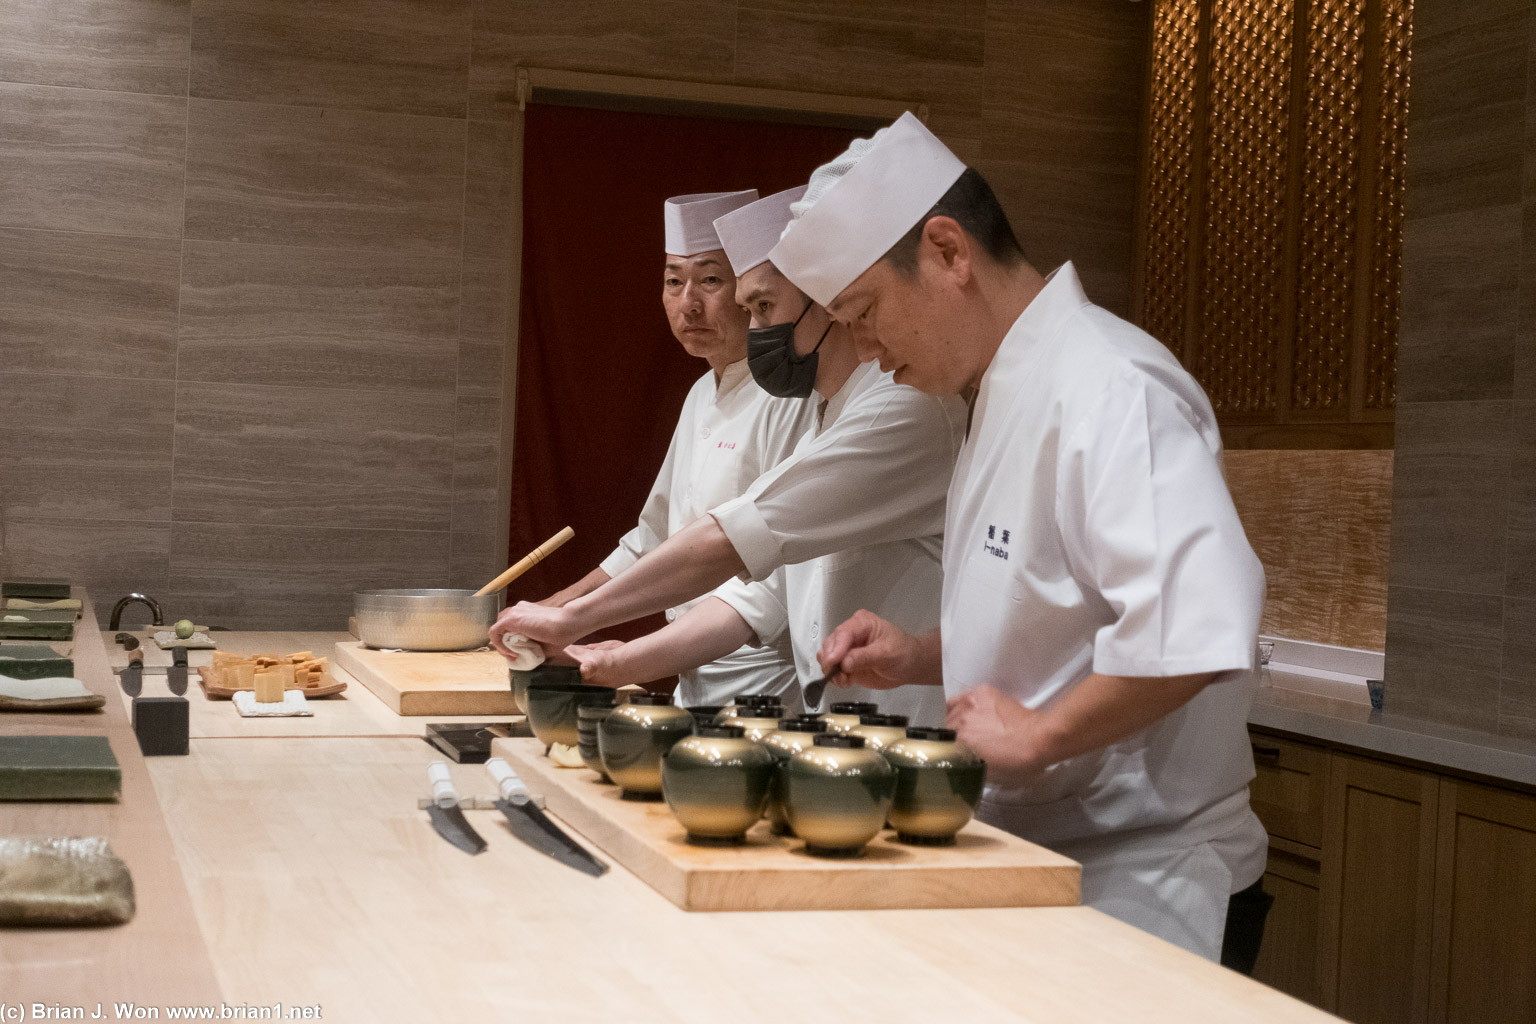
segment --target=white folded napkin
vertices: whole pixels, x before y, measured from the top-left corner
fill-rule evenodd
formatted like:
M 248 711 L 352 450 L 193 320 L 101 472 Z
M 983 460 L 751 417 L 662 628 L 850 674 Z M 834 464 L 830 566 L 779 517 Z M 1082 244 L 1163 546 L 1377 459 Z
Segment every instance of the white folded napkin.
M 303 693 L 296 689 L 285 690 L 283 702 L 256 702 L 254 692 L 247 690 L 236 691 L 231 699 L 240 715 L 244 717 L 274 717 L 311 716 L 315 713 L 308 706 L 308 702 Z

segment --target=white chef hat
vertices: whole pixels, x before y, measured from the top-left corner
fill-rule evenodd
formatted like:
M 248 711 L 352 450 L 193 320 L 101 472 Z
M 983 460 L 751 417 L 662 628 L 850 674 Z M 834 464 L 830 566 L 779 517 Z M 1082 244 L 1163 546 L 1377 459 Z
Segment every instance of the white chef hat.
M 713 224 L 714 220 L 722 215 L 758 199 L 757 190 L 692 194 L 673 197 L 664 201 L 665 251 L 668 255 L 686 256 L 721 248 L 721 243 Z
M 966 169 L 964 164 L 909 112 L 868 139 L 855 140 L 846 152 L 814 171 L 805 197 L 793 205 L 793 220 L 768 257 L 789 280 L 823 307 L 879 259 L 936 204 Z
M 715 219 L 714 228 L 731 264 L 734 273 L 738 276 L 766 261 L 770 252 L 791 220 L 791 204 L 805 196 L 808 186 L 799 186 L 752 202 Z

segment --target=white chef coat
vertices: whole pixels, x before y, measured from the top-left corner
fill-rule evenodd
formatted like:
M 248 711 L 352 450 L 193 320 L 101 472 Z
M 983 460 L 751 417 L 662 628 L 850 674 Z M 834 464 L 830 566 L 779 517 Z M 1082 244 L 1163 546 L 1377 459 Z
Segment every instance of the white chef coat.
M 815 408 L 808 400 L 771 397 L 753 381 L 745 358 L 727 366 L 717 380 L 712 370 L 698 379 L 686 398 L 665 459 L 636 525 L 600 565 L 611 577 L 617 577 L 650 550 L 718 504 L 741 495 L 754 480 L 789 456 L 800 438 L 815 422 Z M 785 693 L 795 688 L 792 656 L 787 641 L 763 647 L 746 645 L 723 658 L 680 675 L 676 702 L 682 706 L 729 703 L 737 695 L 748 693 Z M 697 603 L 697 599 L 666 611 L 671 622 Z
M 787 627 L 801 686 L 823 676 L 816 655 L 826 635 L 862 607 L 913 633 L 927 633 L 938 626 L 944 501 L 964 427 L 965 406 L 956 398 L 935 398 L 898 383 L 872 363 L 861 364 L 822 410 L 819 429 L 803 438 L 793 456 L 750 487 L 743 496 L 712 510 L 754 580 L 764 580 L 783 565 L 783 601 L 775 607 L 765 600 L 768 592 L 747 590 L 739 581 L 715 592 L 741 613 L 763 642 L 778 642 Z M 910 686 L 878 691 L 833 686 L 822 701 L 870 700 L 887 713 L 907 715 L 913 725 L 943 725 L 945 708 L 943 689 L 936 686 Z
M 1142 331 L 1089 302 L 1070 263 L 1056 271 L 1008 332 L 980 383 L 971 426 L 950 488 L 944 552 L 943 661 L 946 691 L 951 697 L 990 684 L 1031 708 L 1047 707 L 1093 672 L 1136 677 L 1223 673 L 1187 704 L 1133 737 L 1053 766 L 1024 787 L 989 784 L 978 813 L 984 819 L 1083 862 L 1085 901 L 1209 957 L 1218 956 L 1228 895 L 1258 880 L 1265 864 L 1265 834 L 1249 806 L 1247 786 L 1254 773 L 1246 726 L 1264 588 L 1263 570 L 1248 544 L 1222 476 L 1220 435 L 1207 397 L 1166 348 Z

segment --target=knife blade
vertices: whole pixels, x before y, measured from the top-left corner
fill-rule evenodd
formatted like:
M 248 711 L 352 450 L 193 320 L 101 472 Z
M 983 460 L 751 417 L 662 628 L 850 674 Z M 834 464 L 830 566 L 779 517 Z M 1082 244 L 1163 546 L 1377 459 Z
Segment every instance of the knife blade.
M 141 661 L 132 661 L 120 671 L 120 684 L 124 692 L 131 697 L 136 697 L 141 694 L 143 686 L 143 667 Z
M 439 835 L 456 847 L 472 855 L 482 853 L 489 845 L 468 822 L 460 808 L 447 763 L 441 760 L 434 760 L 428 765 L 428 777 L 432 784 L 433 800 L 427 807 L 430 820 Z
M 496 781 L 500 792 L 496 807 L 502 812 L 514 834 L 527 845 L 552 858 L 594 877 L 599 877 L 608 871 L 608 865 L 596 858 L 555 824 L 534 804 L 525 784 L 503 758 L 491 758 L 486 763 L 487 769 Z

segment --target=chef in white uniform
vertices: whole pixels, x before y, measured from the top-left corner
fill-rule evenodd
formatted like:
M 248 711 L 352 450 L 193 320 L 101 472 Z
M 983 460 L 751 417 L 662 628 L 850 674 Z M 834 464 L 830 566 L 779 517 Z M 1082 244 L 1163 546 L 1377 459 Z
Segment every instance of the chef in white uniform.
M 848 331 L 762 260 L 777 234 L 748 228 L 733 259 L 751 267 L 738 283 L 738 295 L 760 325 L 749 336 L 749 362 L 760 386 L 779 395 L 818 395 L 818 426 L 789 459 L 753 483 L 740 498 L 725 502 L 647 554 L 622 575 L 558 609 L 522 603 L 502 613 L 493 633 L 521 633 L 548 646 L 568 643 L 597 629 L 698 597 L 735 577 L 761 582 L 786 565 L 796 578 L 789 621 L 803 681 L 822 676 L 811 655 L 826 632 L 859 607 L 879 607 L 916 629 L 936 627 L 944 501 L 964 426 L 965 405 L 956 398 L 931 396 L 901 385 L 871 363 L 861 363 Z M 691 647 L 729 621 L 732 608 L 753 626 L 760 640 L 780 633 L 766 604 L 753 608 L 746 592 L 733 586 L 715 593 L 722 600 L 692 622 L 687 637 L 676 631 L 644 648 L 649 658 Z M 936 724 L 943 716 L 943 693 L 915 686 L 879 699 L 883 712 L 908 715 L 914 724 Z M 601 652 L 572 651 L 586 658 L 593 678 L 605 678 Z M 833 686 L 823 702 L 857 698 L 859 691 Z M 665 660 L 646 661 L 652 671 Z
M 746 359 L 747 318 L 734 300 L 735 279 L 712 223 L 716 217 L 757 200 L 756 190 L 677 196 L 664 201 L 665 253 L 663 302 L 674 334 L 689 354 L 705 359 L 711 367 L 694 385 L 685 400 L 668 451 L 635 526 L 601 564 L 580 581 L 545 600 L 560 606 L 629 570 L 648 551 L 710 509 L 742 494 L 753 481 L 787 457 L 814 422 L 814 407 L 803 399 L 774 398 L 753 383 Z M 772 643 L 757 645 L 738 643 L 680 673 L 677 702 L 684 706 L 728 703 L 746 693 L 794 694 L 795 674 L 787 637 L 775 637 Z M 682 616 L 695 603 L 687 599 L 666 610 L 669 621 Z M 757 598 L 772 607 L 778 597 Z M 767 581 L 781 588 L 781 578 Z
M 1200 387 L 1157 340 L 1088 301 L 1070 262 L 1043 279 L 1026 261 L 988 185 L 909 115 L 816 172 L 801 215 L 770 255 L 782 272 L 842 320 L 898 379 L 935 394 L 970 394 L 973 415 L 948 498 L 941 630 L 921 637 L 862 612 L 833 633 L 821 655 L 866 686 L 941 682 L 949 698 L 949 722 L 990 764 L 980 817 L 1082 862 L 1084 902 L 1211 959 L 1219 957 L 1232 895 L 1250 896 L 1265 867 L 1266 837 L 1248 802 L 1253 769 L 1246 727 L 1265 584 L 1223 481 L 1218 424 Z
M 766 387 L 793 392 L 797 373 L 822 396 L 818 425 L 800 441 L 795 456 L 749 488 L 748 493 L 713 510 L 712 515 L 758 584 L 729 580 L 710 599 L 664 629 L 622 647 L 570 647 L 589 679 L 617 686 L 682 671 L 746 640 L 769 645 L 789 634 L 802 687 L 823 675 L 816 657 L 826 632 L 863 608 L 910 631 L 929 631 L 939 624 L 943 506 L 934 500 L 943 492 L 961 433 L 962 406 L 957 400 L 939 401 L 894 383 L 872 363 L 859 363 L 846 329 L 833 328 L 828 317 L 768 263 L 766 256 L 792 218 L 792 204 L 806 193 L 804 186 L 748 204 L 714 221 L 737 280 L 737 299 L 752 316 L 754 361 Z M 821 703 L 854 700 L 877 702 L 884 713 L 906 715 L 913 724 L 939 724 L 944 719 L 944 693 L 935 687 L 909 686 L 879 692 L 846 686 L 829 688 Z M 838 530 L 865 518 L 853 547 L 785 564 L 785 544 L 797 548 L 809 542 L 768 525 L 794 522 L 792 508 L 814 501 L 821 520 L 806 527 Z M 794 359 L 816 343 L 817 360 Z M 815 487 L 816 481 L 835 481 L 831 489 Z

